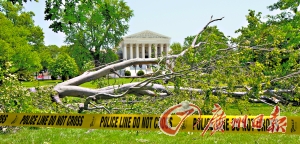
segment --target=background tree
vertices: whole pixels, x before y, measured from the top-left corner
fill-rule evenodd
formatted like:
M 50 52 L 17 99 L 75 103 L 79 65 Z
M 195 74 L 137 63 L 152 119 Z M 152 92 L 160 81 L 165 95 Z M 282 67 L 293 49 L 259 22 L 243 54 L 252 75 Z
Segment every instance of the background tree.
M 71 45 L 77 48 L 81 48 L 88 49 L 96 65 L 98 66 L 97 62 L 104 63 L 109 58 L 105 56 L 102 51 L 110 53 L 110 49 L 114 48 L 118 45 L 121 40 L 121 38 L 128 30 L 128 23 L 129 19 L 133 16 L 132 10 L 127 6 L 125 2 L 121 0 L 116 0 L 108 1 L 96 0 L 98 1 L 83 2 L 76 2 L 75 0 L 69 10 L 66 5 L 66 9 L 69 11 L 62 10 L 57 17 L 62 20 L 60 22 L 63 28 L 60 30 L 66 34 L 66 42 Z M 56 28 L 51 27 L 55 31 Z
M 5 16 L 8 19 L 12 22 L 14 26 L 19 27 L 21 27 L 30 31 L 30 32 L 27 37 L 26 40 L 28 40 L 30 45 L 34 47 L 34 50 L 38 51 L 37 50 L 41 49 L 44 44 L 44 34 L 41 27 L 37 26 L 34 25 L 34 22 L 32 18 L 32 17 L 36 15 L 34 13 L 30 11 L 28 12 L 24 12 L 23 9 L 24 7 L 18 4 L 14 5 L 10 2 L 8 2 L 5 0 L 0 0 L 0 7 L 1 11 Z
M 93 61 L 93 57 L 91 56 L 90 51 L 86 48 L 82 47 L 79 45 L 73 44 L 74 45 L 70 45 L 68 48 L 69 55 L 76 61 L 76 63 L 78 66 L 80 73 L 83 73 L 85 71 L 84 66 L 87 62 L 92 61 Z
M 45 20 L 49 20 L 53 22 L 49 27 L 55 32 L 63 32 L 67 36 L 65 41 L 70 45 L 73 45 L 75 49 L 81 48 L 88 49 L 97 67 L 100 63 L 104 63 L 107 57 L 103 58 L 101 53 L 101 49 L 105 49 L 105 50 L 114 48 L 118 45 L 121 40 L 122 36 L 127 33 L 129 27 L 128 25 L 129 19 L 133 16 L 133 12 L 127 5 L 123 0 L 82 0 L 60 1 L 56 1 L 46 0 L 45 16 Z M 16 3 L 22 4 L 23 2 L 27 2 L 27 0 L 9 0 L 15 4 Z M 77 64 L 79 64 L 79 67 L 83 66 L 82 61 L 76 60 Z M 85 54 L 85 50 L 79 50 L 80 52 Z M 72 56 L 75 54 L 71 54 Z
M 42 69 L 41 62 L 39 55 L 37 51 L 43 44 L 43 40 L 44 38 L 43 33 L 40 27 L 34 25 L 32 18 L 35 14 L 32 12 L 22 12 L 22 6 L 18 5 L 13 5 L 9 2 L 4 1 L 0 0 L 0 7 L 1 10 L 0 15 L 0 29 L 1 33 L 0 35 L 1 55 L 0 59 L 2 68 L 6 62 L 12 61 L 14 67 L 10 69 L 12 73 L 17 73 L 20 79 L 26 79 L 30 78 L 33 73 Z
M 297 0 L 278 0 L 278 2 L 277 2 L 272 5 L 268 6 L 268 9 L 272 11 L 275 10 L 290 10 L 295 13 L 299 12 L 298 9 L 298 8 L 300 4 L 300 2 Z
M 183 51 L 183 49 L 180 43 L 178 42 L 174 42 L 176 43 L 172 43 L 170 46 L 171 50 L 171 54 L 178 54 Z
M 53 59 L 57 57 L 57 55 L 61 53 L 63 50 L 58 47 L 59 46 L 53 45 L 47 45 L 49 46 L 44 46 L 39 50 L 38 51 L 41 59 L 41 63 L 43 67 L 43 70 L 48 70 L 50 64 L 53 60 Z
M 50 64 L 49 68 L 51 75 L 56 76 L 60 76 L 64 82 L 69 76 L 73 77 L 77 75 L 78 73 L 78 68 L 74 59 L 69 56 L 69 55 L 65 53 L 60 53 L 62 54 L 58 54 L 58 55 Z
M 299 15 L 289 16 L 288 17 L 288 13 L 282 13 L 278 15 L 272 16 L 268 16 L 268 22 L 261 22 L 261 12 L 255 15 L 255 11 L 250 10 L 247 18 L 249 25 L 236 31 L 242 33 L 238 38 L 233 40 L 241 42 L 239 43 L 253 48 L 246 52 L 250 55 L 242 61 L 249 62 L 257 62 L 262 64 L 265 66 L 264 70 L 264 74 L 269 75 L 283 76 L 297 70 L 299 67 L 299 53 L 298 49 L 300 45 L 299 29 L 300 27 L 295 23 L 299 23 Z

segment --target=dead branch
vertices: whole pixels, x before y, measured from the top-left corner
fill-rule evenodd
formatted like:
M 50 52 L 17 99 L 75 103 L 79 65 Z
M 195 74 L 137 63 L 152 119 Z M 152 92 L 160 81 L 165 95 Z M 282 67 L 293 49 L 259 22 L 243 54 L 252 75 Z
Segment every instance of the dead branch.
M 211 19 L 201 31 L 197 34 L 193 41 L 191 47 L 192 45 L 192 49 L 193 48 L 197 47 L 201 45 L 201 42 L 199 43 L 195 46 L 195 44 L 199 35 L 203 33 L 206 28 L 213 22 L 218 21 L 223 19 L 224 17 L 218 19 L 214 19 L 213 21 L 212 17 L 213 19 L 213 16 L 211 16 Z

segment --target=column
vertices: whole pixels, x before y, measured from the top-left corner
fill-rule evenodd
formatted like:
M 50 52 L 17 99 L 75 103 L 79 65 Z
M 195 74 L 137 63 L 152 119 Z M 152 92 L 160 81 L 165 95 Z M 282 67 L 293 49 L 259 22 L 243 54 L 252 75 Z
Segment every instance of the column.
M 166 44 L 166 55 L 168 55 L 169 49 L 169 44 Z
M 148 49 L 148 58 L 151 58 L 151 44 L 149 44 Z
M 139 58 L 139 44 L 136 44 L 136 58 Z
M 163 48 L 163 44 L 161 44 L 161 48 L 160 55 L 162 57 Z
M 134 44 L 130 43 L 130 59 L 133 59 L 133 45 Z
M 151 57 L 152 53 L 151 55 L 152 48 L 151 50 L 151 44 L 149 42 L 148 47 L 148 58 L 153 58 Z M 150 68 L 151 65 L 149 65 L 151 64 L 147 65 L 147 68 Z
M 158 54 L 157 45 L 159 44 L 155 44 L 155 58 L 157 58 L 157 52 Z
M 127 59 L 127 44 L 125 44 L 125 46 L 123 48 L 123 59 Z
M 145 56 L 145 44 L 142 44 L 142 57 L 144 60 Z

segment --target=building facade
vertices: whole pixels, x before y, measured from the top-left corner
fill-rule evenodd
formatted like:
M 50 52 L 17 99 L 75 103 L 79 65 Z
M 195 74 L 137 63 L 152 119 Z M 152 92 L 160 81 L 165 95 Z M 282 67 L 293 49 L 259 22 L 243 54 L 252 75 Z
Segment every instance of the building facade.
M 154 57 L 156 58 L 162 56 L 162 54 L 166 54 L 167 55 L 170 49 L 169 47 L 171 38 L 167 36 L 154 32 L 147 30 L 141 32 L 130 35 L 123 37 L 123 39 L 120 44 L 120 49 L 118 53 L 120 58 L 120 59 L 124 59 L 145 58 L 149 58 Z M 152 69 L 151 69 L 150 65 L 137 65 L 139 66 L 134 66 L 128 67 L 123 70 L 120 71 L 120 74 L 123 75 L 125 70 L 129 70 L 131 72 L 131 76 L 136 76 L 136 74 L 139 70 L 143 70 L 145 74 L 150 73 L 152 73 Z

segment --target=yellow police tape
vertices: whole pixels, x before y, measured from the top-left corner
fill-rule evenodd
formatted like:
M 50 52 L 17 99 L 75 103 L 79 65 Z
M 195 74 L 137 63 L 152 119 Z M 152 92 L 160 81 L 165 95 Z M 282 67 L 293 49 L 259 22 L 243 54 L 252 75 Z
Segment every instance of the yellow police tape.
M 106 129 L 127 130 L 160 130 L 158 124 L 159 119 L 161 115 L 156 115 L 118 114 L 32 114 L 10 113 L 0 113 L 0 126 L 22 126 L 45 127 L 70 128 Z M 232 128 L 232 119 L 239 117 L 244 117 L 242 116 L 226 116 L 223 127 L 225 133 L 229 132 L 238 133 L 244 132 L 245 133 L 270 133 L 266 130 L 270 124 L 269 116 L 264 116 L 263 124 L 261 129 L 255 129 L 251 127 L 251 122 L 257 116 L 248 116 L 247 121 L 248 123 L 245 129 L 241 125 L 240 128 Z M 196 126 L 195 124 L 200 116 L 197 115 L 190 115 L 183 123 L 179 131 L 190 132 L 202 132 L 205 128 L 207 124 L 212 117 L 212 115 L 202 115 L 201 120 Z M 296 129 L 299 127 L 300 121 L 300 117 L 292 116 L 287 116 L 287 123 L 286 130 L 285 134 L 300 134 L 300 131 Z M 173 127 L 177 126 L 181 119 L 177 115 L 173 115 L 169 117 L 169 124 Z M 212 127 L 208 130 L 211 131 Z M 282 133 L 280 132 L 274 132 L 277 133 Z

